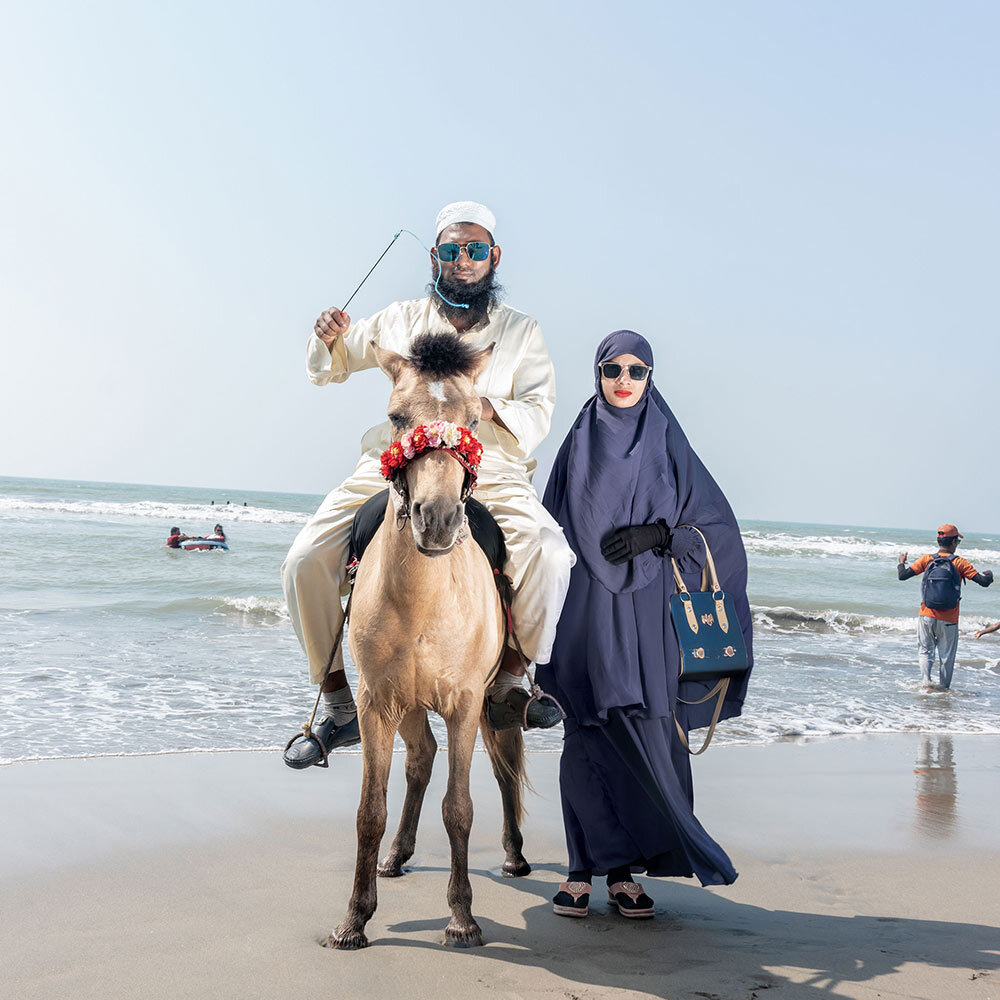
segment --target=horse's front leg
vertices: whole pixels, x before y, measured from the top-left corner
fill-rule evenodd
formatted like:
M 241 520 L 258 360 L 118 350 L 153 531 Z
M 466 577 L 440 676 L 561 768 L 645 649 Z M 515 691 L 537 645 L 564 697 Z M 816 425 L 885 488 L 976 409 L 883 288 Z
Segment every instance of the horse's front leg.
M 365 948 L 369 944 L 363 930 L 377 907 L 377 886 L 376 869 L 379 846 L 386 827 L 386 797 L 395 726 L 383 719 L 369 706 L 358 707 L 364 765 L 360 803 L 357 815 L 357 857 L 354 884 L 346 918 L 329 937 L 329 946 L 343 949 Z
M 482 933 L 471 912 L 472 891 L 468 873 L 468 844 L 473 816 L 473 805 L 469 787 L 472 756 L 478 727 L 479 699 L 470 695 L 463 706 L 455 711 L 446 721 L 448 733 L 449 781 L 442 807 L 444 822 L 451 846 L 452 867 L 447 897 L 453 916 L 445 932 L 445 944 L 454 947 L 471 947 L 483 944 Z
M 407 788 L 399 826 L 389 853 L 378 866 L 378 875 L 385 877 L 397 877 L 403 874 L 402 865 L 413 855 L 417 827 L 424 795 L 429 781 L 436 752 L 436 744 L 429 725 L 426 710 L 417 708 L 404 716 L 398 730 L 406 745 L 406 778 Z

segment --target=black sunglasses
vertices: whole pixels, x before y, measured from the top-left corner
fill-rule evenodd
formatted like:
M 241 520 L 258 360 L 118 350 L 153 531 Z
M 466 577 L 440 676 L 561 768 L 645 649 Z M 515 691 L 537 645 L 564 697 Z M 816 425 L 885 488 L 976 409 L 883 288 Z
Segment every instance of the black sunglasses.
M 618 378 L 622 375 L 623 367 L 621 364 L 613 362 L 603 362 L 598 365 L 603 377 L 613 380 Z M 627 365 L 628 377 L 634 381 L 644 381 L 652 370 L 652 367 L 641 364 Z
M 444 262 L 454 262 L 458 260 L 462 249 L 464 248 L 470 260 L 478 262 L 484 261 L 489 257 L 492 246 L 485 242 L 476 241 L 461 245 L 457 243 L 448 243 L 438 244 L 436 248 L 439 259 Z

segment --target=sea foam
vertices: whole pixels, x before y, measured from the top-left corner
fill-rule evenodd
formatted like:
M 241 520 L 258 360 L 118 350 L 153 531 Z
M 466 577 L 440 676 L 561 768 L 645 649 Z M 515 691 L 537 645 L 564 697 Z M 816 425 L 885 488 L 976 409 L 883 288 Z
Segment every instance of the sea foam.
M 902 551 L 907 550 L 907 543 L 891 542 L 858 536 L 813 536 L 749 529 L 742 532 L 743 541 L 748 553 L 780 556 L 784 555 L 807 556 L 823 558 L 834 557 L 883 561 L 896 559 Z M 962 548 L 958 554 L 974 562 L 1000 561 L 1000 550 L 969 548 Z M 920 546 L 909 545 L 908 560 L 914 561 L 918 556 L 930 551 L 933 546 L 924 545 Z
M 49 515 L 74 515 L 93 518 L 142 518 L 175 521 L 222 521 L 264 524 L 305 524 L 311 515 L 303 512 L 238 505 L 201 505 L 146 501 L 127 503 L 103 501 L 43 501 L 0 497 L 0 517 L 21 512 L 33 512 Z

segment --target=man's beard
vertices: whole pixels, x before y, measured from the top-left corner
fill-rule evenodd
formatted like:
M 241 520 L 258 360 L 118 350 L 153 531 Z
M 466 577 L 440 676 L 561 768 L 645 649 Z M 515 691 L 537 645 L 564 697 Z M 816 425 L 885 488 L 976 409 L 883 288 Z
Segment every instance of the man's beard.
M 432 297 L 439 312 L 448 321 L 472 319 L 472 326 L 477 325 L 486 318 L 490 310 L 502 300 L 505 288 L 497 282 L 495 266 L 491 265 L 489 273 L 477 282 L 465 282 L 450 280 L 443 272 L 437 286 L 442 295 L 453 302 L 468 306 L 464 308 L 449 305 L 436 293 L 433 281 L 427 285 L 427 293 Z

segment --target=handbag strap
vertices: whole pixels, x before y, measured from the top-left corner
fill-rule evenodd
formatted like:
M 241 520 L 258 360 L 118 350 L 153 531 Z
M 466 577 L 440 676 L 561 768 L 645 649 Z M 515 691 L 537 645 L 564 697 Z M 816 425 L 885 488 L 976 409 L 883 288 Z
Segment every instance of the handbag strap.
M 678 701 L 686 705 L 696 705 L 701 704 L 718 694 L 718 699 L 704 744 L 698 751 L 692 751 L 686 734 L 674 716 L 674 722 L 683 745 L 690 755 L 699 755 L 707 749 L 713 737 L 730 681 L 729 676 L 720 679 L 713 689 L 700 699 L 693 701 L 687 701 L 678 697 Z
M 698 533 L 704 543 L 706 556 L 705 564 L 702 570 L 701 591 L 708 592 L 708 584 L 711 583 L 711 592 L 715 597 L 716 615 L 723 632 L 728 633 L 729 629 L 729 623 L 724 604 L 724 595 L 718 577 L 713 557 L 706 538 L 702 531 L 694 525 L 685 524 L 676 526 L 688 528 Z M 688 592 L 680 573 L 676 558 L 671 557 L 672 568 L 675 582 L 678 593 L 687 594 Z M 693 612 L 690 608 L 690 603 L 685 601 L 685 609 L 688 613 L 689 621 L 693 623 Z M 692 624 L 693 631 L 697 633 L 698 629 L 696 624 Z

